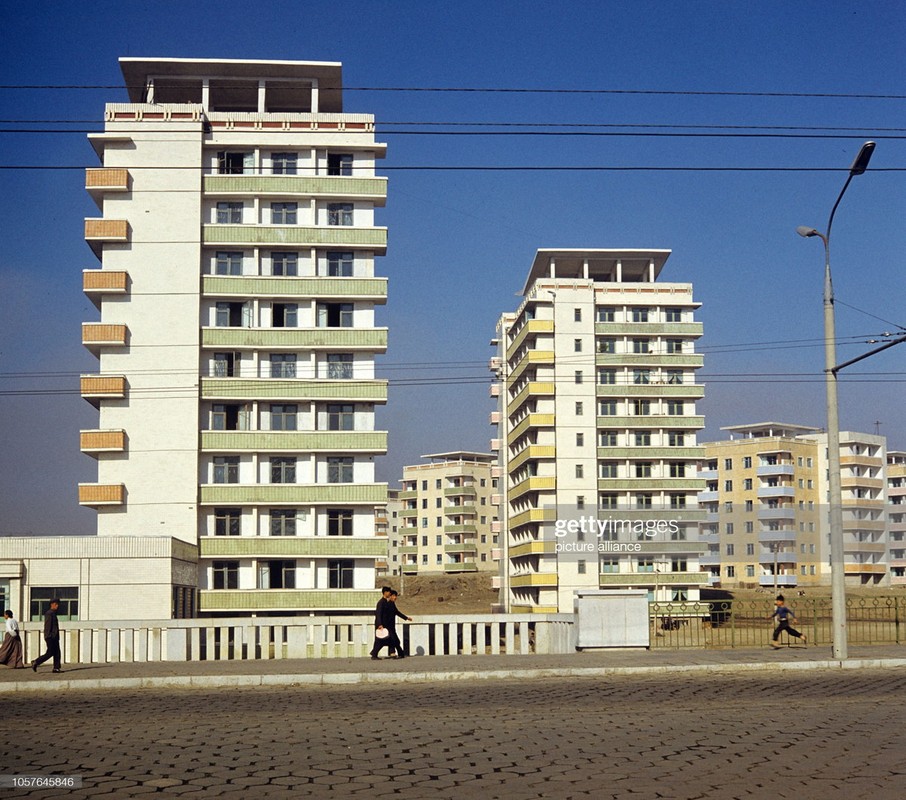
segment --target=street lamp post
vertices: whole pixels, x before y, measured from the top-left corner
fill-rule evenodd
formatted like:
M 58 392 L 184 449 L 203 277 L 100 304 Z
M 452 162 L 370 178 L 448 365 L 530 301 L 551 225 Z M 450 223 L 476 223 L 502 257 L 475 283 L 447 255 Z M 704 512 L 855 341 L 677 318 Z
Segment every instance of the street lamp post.
M 839 425 L 837 389 L 837 372 L 839 368 L 836 364 L 834 299 L 830 263 L 830 235 L 835 212 L 853 177 L 864 174 L 876 145 L 873 141 L 864 143 L 850 168 L 848 177 L 831 211 L 825 234 L 806 226 L 797 227 L 797 234 L 806 237 L 817 236 L 822 240 L 825 252 L 825 267 L 823 300 L 824 306 L 825 368 L 827 415 L 828 467 L 832 594 L 832 621 L 833 655 L 835 659 L 844 660 L 848 658 L 846 619 L 842 495 L 841 491 Z

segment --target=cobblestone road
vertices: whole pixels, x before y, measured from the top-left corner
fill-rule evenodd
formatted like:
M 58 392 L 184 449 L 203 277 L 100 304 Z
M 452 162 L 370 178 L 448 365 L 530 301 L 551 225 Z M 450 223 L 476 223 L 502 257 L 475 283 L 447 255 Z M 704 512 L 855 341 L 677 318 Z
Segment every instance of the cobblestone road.
M 0 789 L 0 797 L 127 798 L 151 795 L 194 798 L 413 798 L 417 800 L 555 798 L 761 798 L 902 800 L 906 795 L 906 750 L 903 745 L 906 672 L 861 670 L 774 675 L 637 677 L 409 685 L 379 690 L 368 687 L 79 692 L 19 697 L 2 701 L 5 732 L 4 774 L 81 776 L 84 788 L 54 792 Z

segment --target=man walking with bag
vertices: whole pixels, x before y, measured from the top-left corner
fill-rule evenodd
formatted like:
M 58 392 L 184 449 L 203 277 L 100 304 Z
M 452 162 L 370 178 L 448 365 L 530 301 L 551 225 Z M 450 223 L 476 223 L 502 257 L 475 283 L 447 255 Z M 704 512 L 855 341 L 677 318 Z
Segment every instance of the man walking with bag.
M 60 635 L 57 614 L 59 607 L 59 600 L 55 598 L 50 601 L 50 607 L 44 618 L 44 637 L 47 647 L 47 651 L 32 663 L 32 669 L 36 672 L 39 665 L 53 657 L 53 673 L 62 673 L 61 664 Z

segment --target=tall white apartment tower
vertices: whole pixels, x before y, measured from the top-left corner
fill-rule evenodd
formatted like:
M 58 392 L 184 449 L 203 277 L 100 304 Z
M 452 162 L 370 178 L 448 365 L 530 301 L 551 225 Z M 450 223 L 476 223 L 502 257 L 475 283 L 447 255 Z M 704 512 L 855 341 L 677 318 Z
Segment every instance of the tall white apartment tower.
M 704 419 L 695 412 L 704 388 L 695 382 L 695 370 L 703 364 L 693 345 L 702 332 L 690 283 L 657 282 L 670 251 L 614 249 L 538 250 L 522 292 L 524 300 L 515 313 L 503 314 L 497 328 L 498 355 L 490 363 L 499 380 L 491 389 L 498 397 L 501 515 L 503 531 L 502 603 L 511 611 L 572 612 L 576 590 L 606 588 L 644 588 L 660 602 L 696 601 L 709 576 L 699 570 L 698 558 L 705 548 L 698 540 L 697 493 L 703 486 L 694 466 L 704 453 L 695 440 Z M 583 531 L 585 543 L 604 542 L 602 552 L 577 555 L 557 551 L 551 527 L 564 517 L 622 521 L 599 537 L 593 530 Z M 647 519 L 674 523 L 648 536 L 630 523 Z
M 386 433 L 374 430 L 374 406 L 386 401 L 386 382 L 375 380 L 374 358 L 386 350 L 387 330 L 375 326 L 375 306 L 386 301 L 386 279 L 375 277 L 375 258 L 386 250 L 386 229 L 374 225 L 374 208 L 385 205 L 386 179 L 374 175 L 386 146 L 375 141 L 373 116 L 342 112 L 341 64 L 317 62 L 121 58 L 130 102 L 106 105 L 104 133 L 89 136 L 103 166 L 87 171 L 87 186 L 101 214 L 85 221 L 85 236 L 100 264 L 84 272 L 84 290 L 100 310 L 100 321 L 83 324 L 83 342 L 99 359 L 98 373 L 81 377 L 82 395 L 100 409 L 98 429 L 82 432 L 81 450 L 98 458 L 98 483 L 79 485 L 80 504 L 98 508 L 98 537 L 164 537 L 198 551 L 197 573 L 185 566 L 172 580 L 174 614 L 300 613 L 373 608 L 375 561 L 385 558 L 386 543 L 375 536 L 375 507 L 386 503 L 386 485 L 375 483 L 374 457 L 386 451 Z

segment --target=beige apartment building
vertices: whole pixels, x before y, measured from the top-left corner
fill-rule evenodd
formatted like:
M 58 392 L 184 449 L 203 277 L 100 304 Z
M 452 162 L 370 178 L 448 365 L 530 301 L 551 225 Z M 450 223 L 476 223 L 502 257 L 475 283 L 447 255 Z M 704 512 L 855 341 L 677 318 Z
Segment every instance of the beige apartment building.
M 658 281 L 670 250 L 544 249 L 537 252 L 522 291 L 524 299 L 515 312 L 502 314 L 493 343 L 498 351 L 490 365 L 497 378 L 490 391 L 499 398 L 497 412 L 503 558 L 501 574 L 503 605 L 512 612 L 573 612 L 576 591 L 603 588 L 642 588 L 659 601 L 695 601 L 709 577 L 700 571 L 698 491 L 704 486 L 695 469 L 704 452 L 695 439 L 704 422 L 695 407 L 704 390 L 694 377 L 703 362 L 694 345 L 703 332 L 690 284 Z M 607 523 L 598 533 L 577 532 L 568 552 L 555 530 L 568 519 L 590 526 Z M 650 536 L 637 526 L 659 521 L 668 526 Z M 591 542 L 603 546 L 595 552 L 584 550 Z
M 374 608 L 376 565 L 386 559 L 386 538 L 376 535 L 383 522 L 374 512 L 386 503 L 386 485 L 375 481 L 374 458 L 387 450 L 386 433 L 374 429 L 374 408 L 387 400 L 386 382 L 374 378 L 374 357 L 386 350 L 387 330 L 375 325 L 375 308 L 386 301 L 387 281 L 375 275 L 375 260 L 386 252 L 386 229 L 375 225 L 374 209 L 385 204 L 386 180 L 374 174 L 386 147 L 375 140 L 373 116 L 343 111 L 341 64 L 324 62 L 122 58 L 121 65 L 129 101 L 106 104 L 104 132 L 88 136 L 101 164 L 87 171 L 86 187 L 99 208 L 98 216 L 85 220 L 85 237 L 98 263 L 83 272 L 84 291 L 97 307 L 100 319 L 82 324 L 82 343 L 98 357 L 97 371 L 81 376 L 81 395 L 98 409 L 98 426 L 81 432 L 81 450 L 97 460 L 97 481 L 78 486 L 79 504 L 97 509 L 97 540 L 86 552 L 111 561 L 66 577 L 54 572 L 51 587 L 19 581 L 23 606 L 32 592 L 75 591 L 81 619 L 122 618 L 124 609 L 91 581 L 140 582 L 149 574 L 140 606 L 127 612 L 151 617 L 363 611 Z
M 891 584 L 895 586 L 906 586 L 906 451 L 887 451 L 887 507 Z
M 497 572 L 499 552 L 497 509 L 493 501 L 497 490 L 497 478 L 491 475 L 497 458 L 492 454 L 464 451 L 423 455 L 427 463 L 404 467 L 399 496 L 399 528 L 391 536 L 389 561 L 392 574 L 403 575 L 434 573 Z

